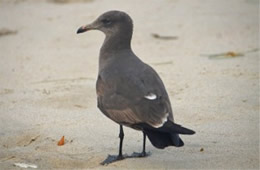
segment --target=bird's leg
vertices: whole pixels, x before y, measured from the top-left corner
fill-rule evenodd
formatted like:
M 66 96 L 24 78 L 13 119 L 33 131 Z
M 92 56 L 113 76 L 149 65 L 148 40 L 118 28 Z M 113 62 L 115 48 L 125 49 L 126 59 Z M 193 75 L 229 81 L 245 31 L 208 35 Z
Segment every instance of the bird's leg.
M 143 133 L 143 149 L 141 153 L 134 152 L 130 157 L 132 158 L 137 157 L 145 157 L 150 155 L 152 153 L 148 152 L 148 154 L 145 150 L 146 144 L 146 135 L 144 131 Z
M 119 154 L 117 155 L 108 155 L 108 157 L 100 164 L 105 165 L 107 165 L 116 161 L 118 161 L 123 159 L 127 156 L 125 154 L 125 157 L 122 153 L 122 148 L 124 136 L 123 127 L 124 126 L 120 125 L 120 130 L 119 135 L 120 141 L 119 150 Z
M 145 156 L 146 156 L 146 150 L 145 152 L 146 144 L 146 135 L 143 131 L 143 148 L 142 155 Z
M 120 141 L 119 150 L 118 159 L 121 159 L 119 160 L 123 159 L 122 150 L 123 141 L 124 137 L 124 134 L 122 125 L 120 125 L 120 131 L 119 135 Z

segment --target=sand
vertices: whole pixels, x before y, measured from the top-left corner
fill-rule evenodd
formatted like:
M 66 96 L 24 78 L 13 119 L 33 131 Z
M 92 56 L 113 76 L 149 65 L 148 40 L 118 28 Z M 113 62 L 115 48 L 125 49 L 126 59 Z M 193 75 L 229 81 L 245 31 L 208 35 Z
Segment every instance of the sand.
M 73 0 L 14 0 L 0 0 L 0 169 L 18 169 L 13 163 L 24 163 L 37 165 L 38 169 L 107 169 L 233 169 L 259 169 L 259 0 L 192 0 L 164 0 L 160 1 L 154 0 L 147 1 L 133 0 L 122 1 L 118 0 Z M 105 166 L 98 164 L 105 159 L 108 154 L 117 154 L 119 141 L 118 136 L 119 126 L 104 116 L 96 106 L 95 82 L 97 75 L 99 50 L 105 36 L 100 32 L 94 31 L 77 35 L 76 30 L 81 26 L 91 22 L 102 13 L 112 9 L 127 11 L 134 21 L 134 32 L 132 44 L 133 49 L 140 58 L 157 70 L 164 82 L 170 96 L 176 122 L 197 131 L 195 136 L 182 136 L 186 146 L 179 148 L 170 147 L 163 150 L 156 149 L 147 141 L 147 150 L 152 153 L 151 157 L 136 159 L 128 159 Z M 125 127 L 124 153 L 130 154 L 134 151 L 140 151 L 142 147 L 142 133 Z M 57 147 L 57 143 L 62 136 L 65 136 L 65 145 Z

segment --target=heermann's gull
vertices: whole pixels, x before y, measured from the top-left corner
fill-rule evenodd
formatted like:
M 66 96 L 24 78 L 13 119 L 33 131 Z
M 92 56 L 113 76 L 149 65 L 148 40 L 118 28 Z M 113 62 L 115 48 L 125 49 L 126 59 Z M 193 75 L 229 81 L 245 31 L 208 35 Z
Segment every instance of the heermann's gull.
M 145 150 L 146 134 L 154 147 L 162 149 L 168 146 L 174 146 L 179 147 L 185 145 L 179 136 L 179 134 L 186 134 L 190 135 L 195 133 L 194 131 L 183 127 L 174 123 L 173 115 L 169 98 L 163 83 L 162 81 L 154 69 L 140 60 L 133 52 L 131 48 L 131 41 L 133 29 L 133 24 L 131 19 L 126 13 L 119 11 L 110 11 L 101 15 L 91 24 L 83 26 L 78 29 L 77 33 L 82 33 L 89 30 L 101 30 L 106 36 L 99 55 L 99 67 L 98 78 L 96 84 L 96 88 L 98 104 L 98 108 L 109 118 L 118 123 L 120 127 L 120 131 L 119 135 L 120 139 L 119 154 L 116 156 L 109 155 L 107 159 L 101 164 L 108 164 L 117 160 L 121 160 L 127 157 L 144 157 L 148 155 Z M 124 125 L 143 132 L 143 151 L 140 153 L 135 153 L 131 156 L 126 156 L 122 154 L 122 145 L 124 136 L 123 127 Z

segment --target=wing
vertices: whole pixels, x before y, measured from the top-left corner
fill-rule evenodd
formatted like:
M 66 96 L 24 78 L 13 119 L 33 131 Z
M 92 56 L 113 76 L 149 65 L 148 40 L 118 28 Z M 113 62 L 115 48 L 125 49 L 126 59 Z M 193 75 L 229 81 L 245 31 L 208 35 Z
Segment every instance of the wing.
M 116 66 L 115 68 L 109 70 L 109 73 L 104 72 L 99 75 L 97 82 L 98 106 L 103 113 L 108 117 L 118 123 L 130 126 L 135 124 L 142 123 L 146 123 L 154 127 L 159 127 L 163 125 L 163 123 L 167 121 L 167 119 L 173 120 L 172 112 L 170 102 L 167 93 L 163 84 L 157 73 L 149 66 L 144 64 L 140 67 L 128 67 L 121 70 L 120 75 Z

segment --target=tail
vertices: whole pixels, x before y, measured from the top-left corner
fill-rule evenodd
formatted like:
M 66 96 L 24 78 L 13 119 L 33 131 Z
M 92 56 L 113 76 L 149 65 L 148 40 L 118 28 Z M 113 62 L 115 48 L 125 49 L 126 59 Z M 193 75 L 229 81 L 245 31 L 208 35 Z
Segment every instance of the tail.
M 174 134 L 161 132 L 153 130 L 144 130 L 145 134 L 147 135 L 153 146 L 160 149 L 164 149 L 165 147 L 172 146 L 180 147 L 184 145 L 184 143 L 181 139 L 178 134 Z
M 180 137 L 179 138 L 179 134 L 191 135 L 196 133 L 195 132 L 195 131 L 183 127 L 170 121 L 167 121 L 162 127 L 158 128 L 149 127 L 147 126 L 143 128 L 144 133 L 147 134 L 148 137 L 151 142 L 155 147 L 160 149 L 164 149 L 165 147 L 172 146 L 180 147 L 184 145 L 184 143 Z

